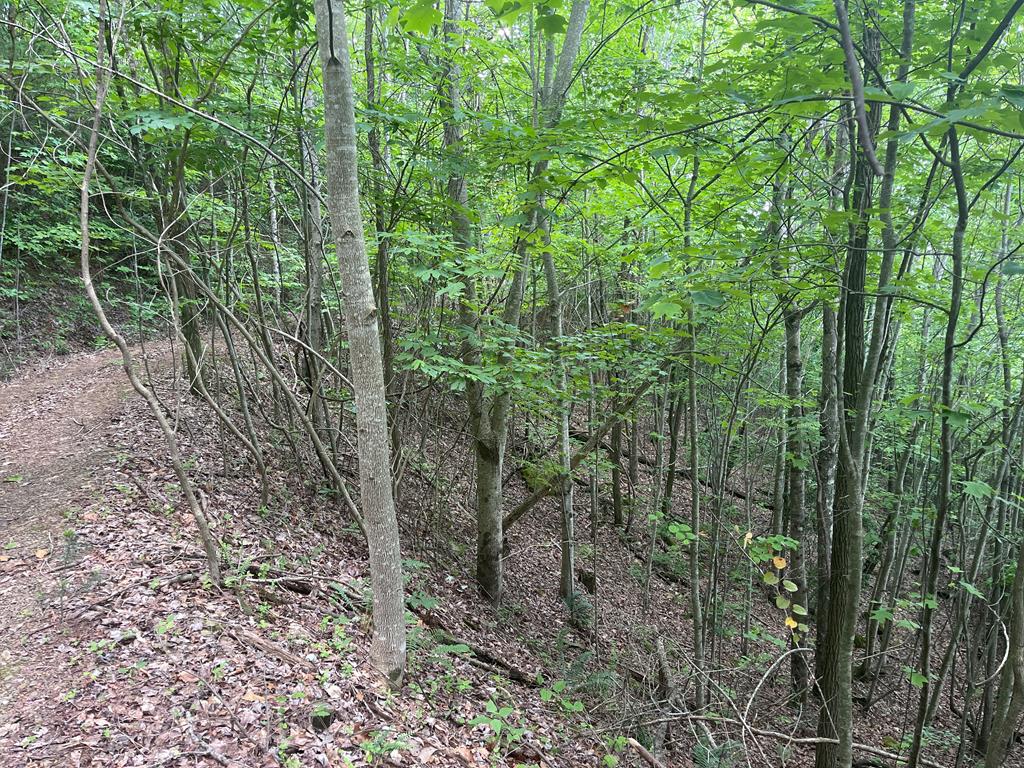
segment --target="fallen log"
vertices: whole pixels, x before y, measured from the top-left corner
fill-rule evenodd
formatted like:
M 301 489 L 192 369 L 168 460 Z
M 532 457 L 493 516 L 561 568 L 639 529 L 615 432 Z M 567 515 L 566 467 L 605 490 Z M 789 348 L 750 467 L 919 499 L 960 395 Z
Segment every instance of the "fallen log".
M 630 411 L 654 383 L 653 379 L 648 381 L 638 388 L 631 397 L 616 410 L 591 434 L 590 439 L 571 457 L 569 471 L 573 472 L 585 458 L 600 446 L 605 435 L 608 431 Z M 557 489 L 560 477 L 556 476 L 518 505 L 502 520 L 502 527 L 506 530 L 526 514 L 540 501 L 550 495 Z

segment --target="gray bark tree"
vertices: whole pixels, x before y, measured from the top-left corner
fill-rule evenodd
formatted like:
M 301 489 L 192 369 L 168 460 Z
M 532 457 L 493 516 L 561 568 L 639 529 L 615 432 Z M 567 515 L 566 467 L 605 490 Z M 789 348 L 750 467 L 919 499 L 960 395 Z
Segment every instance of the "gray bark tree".
M 375 300 L 365 245 L 360 205 L 352 75 L 346 29 L 344 4 L 338 0 L 316 0 L 314 4 L 319 52 L 323 76 L 328 204 L 338 259 L 355 402 L 361 502 L 369 550 L 373 606 L 374 633 L 371 651 L 372 663 L 396 686 L 404 676 L 406 653 L 403 588 L 399 533 L 392 490 L 385 382 Z

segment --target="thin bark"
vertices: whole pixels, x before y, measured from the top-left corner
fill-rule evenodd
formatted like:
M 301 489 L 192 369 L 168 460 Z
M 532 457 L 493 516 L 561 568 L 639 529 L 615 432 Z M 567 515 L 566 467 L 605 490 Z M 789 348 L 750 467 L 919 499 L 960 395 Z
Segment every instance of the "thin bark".
M 394 686 L 400 685 L 405 669 L 406 648 L 401 551 L 392 489 L 386 395 L 377 314 L 364 240 L 360 206 L 352 76 L 343 3 L 338 0 L 314 0 L 320 62 L 323 71 L 328 198 L 342 286 L 342 294 L 355 398 L 361 501 L 369 550 L 373 604 L 374 634 L 371 650 L 372 661 Z

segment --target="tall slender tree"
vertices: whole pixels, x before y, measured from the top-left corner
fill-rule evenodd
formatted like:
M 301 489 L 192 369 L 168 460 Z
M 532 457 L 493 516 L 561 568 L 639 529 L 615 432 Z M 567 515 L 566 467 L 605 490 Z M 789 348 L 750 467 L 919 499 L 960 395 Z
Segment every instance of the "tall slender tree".
M 398 527 L 392 489 L 386 392 L 376 306 L 365 245 L 360 204 L 354 98 L 344 4 L 339 0 L 316 0 L 314 7 L 324 92 L 324 119 L 327 153 L 327 197 L 341 280 L 345 322 L 355 397 L 361 504 L 369 549 L 373 603 L 374 637 L 371 651 L 373 663 L 395 686 L 400 684 L 405 673 L 406 649 L 402 565 Z

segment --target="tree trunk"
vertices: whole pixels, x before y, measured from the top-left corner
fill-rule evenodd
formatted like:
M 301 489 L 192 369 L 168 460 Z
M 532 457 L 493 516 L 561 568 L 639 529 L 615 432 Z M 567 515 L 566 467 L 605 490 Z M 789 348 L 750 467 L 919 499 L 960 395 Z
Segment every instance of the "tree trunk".
M 622 445 L 622 422 L 618 420 L 612 428 L 610 439 L 612 467 L 611 472 L 613 520 L 614 525 L 620 527 L 624 524 L 622 487 L 622 471 L 621 467 Z
M 359 195 L 356 136 L 352 74 L 346 30 L 344 4 L 338 0 L 315 0 L 314 5 L 320 59 L 323 73 L 328 196 L 340 275 L 355 401 L 361 499 L 369 550 L 373 605 L 374 635 L 371 650 L 372 663 L 397 687 L 404 676 L 406 649 L 402 568 L 398 526 L 393 499 L 385 386 L 377 313 L 365 246 Z
M 269 234 L 272 247 L 271 260 L 271 265 L 274 277 L 274 314 L 279 317 L 282 311 L 282 303 L 284 299 L 282 266 L 280 257 L 281 249 L 278 209 L 278 197 L 274 173 L 272 169 L 268 173 L 269 223 Z
M 816 462 L 816 582 L 814 611 L 816 642 L 820 650 L 827 632 L 827 626 L 832 534 L 838 447 L 838 405 L 836 392 L 837 370 L 837 330 L 835 312 L 827 302 L 822 308 L 822 327 L 821 378 L 819 398 L 819 444 Z M 822 680 L 824 654 L 818 650 L 815 655 L 815 679 Z
M 785 524 L 785 507 L 787 480 L 787 464 L 786 459 L 788 435 L 786 420 L 786 409 L 781 406 L 776 409 L 776 417 L 779 423 L 777 430 L 778 439 L 776 446 L 773 471 L 772 515 L 771 524 L 771 532 L 773 536 L 783 535 Z M 779 390 L 780 394 L 785 395 L 787 391 L 787 361 L 784 349 L 779 368 L 780 375 Z
M 789 577 L 798 586 L 792 597 L 792 602 L 807 608 L 807 584 L 804 553 L 805 454 L 802 431 L 803 409 L 802 401 L 803 363 L 800 350 L 802 313 L 797 307 L 789 306 L 784 312 L 785 336 L 787 415 L 786 419 L 787 465 L 785 512 L 788 537 L 796 541 L 798 545 L 790 552 Z M 808 669 L 806 654 L 797 652 L 791 655 L 791 670 L 794 693 L 802 699 L 808 689 Z M 794 648 L 801 644 L 794 637 Z
M 559 345 L 563 335 L 562 304 L 554 258 L 550 248 L 546 248 L 542 257 L 547 286 L 551 343 L 559 356 L 556 388 L 558 399 L 559 423 L 559 442 L 558 459 L 560 476 L 559 481 L 559 490 L 561 529 L 559 595 L 571 605 L 574 592 L 575 566 L 575 544 L 572 471 L 571 462 L 570 424 L 571 402 L 568 391 L 568 378 L 565 360 L 561 359 Z M 547 241 L 547 226 L 545 222 L 544 233 Z
M 700 548 L 701 512 L 700 453 L 699 449 L 696 374 L 696 328 L 694 322 L 692 305 L 688 309 L 688 327 L 689 341 L 687 351 L 688 378 L 687 385 L 687 423 L 691 497 L 690 524 L 692 536 L 689 548 L 689 597 L 693 638 L 695 698 L 696 709 L 700 710 L 706 705 L 705 682 L 703 678 L 705 665 L 704 624 L 700 590 L 700 567 L 699 558 Z
M 373 169 L 371 187 L 376 247 L 375 270 L 376 296 L 383 349 L 383 367 L 387 394 L 390 407 L 392 450 L 399 456 L 401 449 L 401 434 L 398 421 L 398 402 L 400 394 L 400 387 L 394 371 L 394 333 L 390 305 L 389 285 L 390 271 L 390 244 L 387 219 L 385 210 L 382 178 L 386 172 L 385 158 L 382 151 L 379 121 L 374 115 L 378 107 L 378 76 L 374 51 L 374 38 L 376 6 L 369 2 L 365 8 L 364 23 L 364 55 L 366 74 L 366 105 L 371 114 L 371 125 L 367 138 Z
M 840 325 L 843 358 L 842 375 L 842 396 L 844 416 L 839 424 L 839 455 L 830 569 L 826 635 L 818 650 L 824 657 L 821 661 L 823 702 L 818 723 L 818 736 L 837 739 L 838 743 L 818 743 L 816 750 L 816 768 L 848 768 L 852 763 L 853 718 L 852 664 L 862 576 L 864 447 L 867 440 L 869 414 L 879 350 L 872 349 L 872 358 L 865 357 L 865 296 L 873 174 L 868 160 L 862 151 L 857 153 L 853 165 L 853 188 L 852 207 L 857 217 L 850 227 L 843 280 Z M 879 105 L 872 105 L 870 131 L 878 130 Z M 876 38 L 866 46 L 877 61 L 877 42 Z M 861 146 L 873 142 L 873 136 L 862 137 Z

